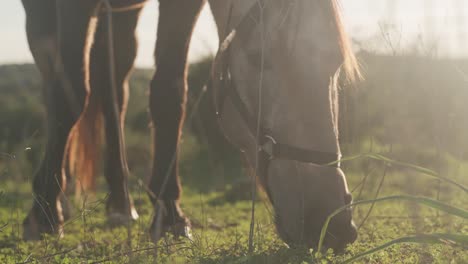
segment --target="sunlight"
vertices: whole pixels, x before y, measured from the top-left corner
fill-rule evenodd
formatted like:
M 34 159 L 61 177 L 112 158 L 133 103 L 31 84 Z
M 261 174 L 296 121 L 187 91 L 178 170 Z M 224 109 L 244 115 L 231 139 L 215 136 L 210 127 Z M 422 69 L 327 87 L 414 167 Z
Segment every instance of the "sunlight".
M 379 23 L 392 24 L 401 31 L 402 48 L 412 45 L 421 34 L 425 42 L 433 44 L 436 42 L 439 47 L 439 55 L 452 57 L 461 56 L 468 56 L 467 42 L 468 26 L 467 9 L 463 7 L 465 1 L 455 0 L 414 0 L 410 1 L 396 0 L 373 1 L 365 0 L 342 0 L 345 23 L 351 37 L 360 43 L 367 43 L 360 48 L 375 50 L 381 52 L 388 52 L 382 44 L 379 29 Z M 33 62 L 28 50 L 24 30 L 24 12 L 19 1 L 5 1 L 0 12 L 1 19 L 9 23 L 0 23 L 0 30 L 9 41 L 2 43 L 3 48 L 0 52 L 0 63 L 12 63 Z M 157 1 L 151 0 L 145 8 L 144 13 L 139 23 L 138 33 L 140 49 L 137 59 L 137 65 L 141 67 L 151 67 L 153 63 L 153 54 L 157 24 Z M 208 7 L 206 7 L 201 15 L 192 43 L 190 57 L 193 62 L 207 56 L 212 56 L 217 47 L 217 35 Z
M 405 49 L 412 45 L 422 37 L 423 45 L 433 45 L 435 41 L 439 47 L 441 56 L 468 56 L 468 50 L 462 47 L 466 47 L 465 38 L 468 33 L 468 21 L 467 14 L 462 12 L 463 8 L 456 8 L 464 1 L 454 0 L 435 0 L 431 1 L 419 0 L 410 1 L 394 0 L 375 1 L 363 0 L 342 0 L 344 21 L 351 37 L 360 43 L 367 43 L 361 48 L 384 52 L 389 52 L 383 44 L 379 24 L 390 24 L 396 27 L 401 35 L 401 48 Z M 197 26 L 193 39 L 191 49 L 191 60 L 195 61 L 207 56 L 212 56 L 217 48 L 217 39 L 216 30 L 208 7 L 205 7 Z M 157 10 L 157 4 L 154 0 L 145 9 L 139 26 L 140 48 L 137 64 L 144 67 L 153 65 L 152 52 L 154 44 L 156 28 L 155 23 L 157 16 L 153 10 Z
M 468 88 L 468 0 L 212 0 L 214 17 L 204 0 L 149 0 L 144 10 L 130 0 L 3 0 L 0 16 L 0 224 L 0 263 L 60 262 L 75 263 L 349 263 L 361 258 L 363 263 L 468 263 L 466 251 L 468 236 L 468 137 Z M 122 13 L 101 13 L 102 2 L 110 10 L 118 5 Z M 213 16 L 223 35 L 220 50 Z M 154 62 L 155 45 L 158 51 L 157 71 Z M 358 68 L 364 78 L 353 78 Z M 162 22 L 158 29 L 159 11 Z

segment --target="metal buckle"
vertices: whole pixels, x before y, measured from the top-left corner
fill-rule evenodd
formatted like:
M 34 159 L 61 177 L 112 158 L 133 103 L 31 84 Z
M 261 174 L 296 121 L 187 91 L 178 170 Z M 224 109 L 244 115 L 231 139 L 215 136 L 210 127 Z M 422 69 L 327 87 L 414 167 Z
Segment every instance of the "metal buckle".
M 259 151 L 261 151 L 268 155 L 269 160 L 275 159 L 274 158 L 274 147 L 277 143 L 275 139 L 271 136 L 269 135 L 265 135 L 264 138 L 266 139 L 265 143 L 260 146 Z

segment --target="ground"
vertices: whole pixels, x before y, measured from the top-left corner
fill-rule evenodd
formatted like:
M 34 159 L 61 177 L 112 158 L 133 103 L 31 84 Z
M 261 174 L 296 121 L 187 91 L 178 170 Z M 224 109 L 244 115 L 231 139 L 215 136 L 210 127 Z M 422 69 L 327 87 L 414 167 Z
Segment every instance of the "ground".
M 195 142 L 188 135 L 185 139 L 181 171 L 185 185 L 181 206 L 193 222 L 193 240 L 168 238 L 156 245 L 150 242 L 147 232 L 152 211 L 149 201 L 142 185 L 143 181 L 136 176 L 132 176 L 131 187 L 136 207 L 141 217 L 129 227 L 111 228 L 107 226 L 104 212 L 106 189 L 101 178 L 97 193 L 80 199 L 71 198 L 73 206 L 73 216 L 65 225 L 65 236 L 59 240 L 55 235 L 38 242 L 25 242 L 21 240 L 21 223 L 30 206 L 32 199 L 29 181 L 20 184 L 10 179 L 0 185 L 0 263 L 151 263 L 156 260 L 161 263 L 338 263 L 397 238 L 415 234 L 445 233 L 468 234 L 468 226 L 465 219 L 457 217 L 413 203 L 398 201 L 391 201 L 376 204 L 371 214 L 359 231 L 358 241 L 348 247 L 345 255 L 335 256 L 332 252 L 318 257 L 312 250 L 288 248 L 277 236 L 272 222 L 270 205 L 263 199 L 257 200 L 255 243 L 254 253 L 248 254 L 248 239 L 250 216 L 249 188 L 242 187 L 242 181 L 248 181 L 247 176 L 239 175 L 239 180 L 225 186 L 214 176 L 202 175 L 205 162 L 201 151 L 193 151 Z M 440 201 L 466 209 L 467 194 L 446 183 L 441 183 L 416 171 L 393 165 L 388 168 L 379 197 L 398 194 L 415 194 L 433 198 L 438 195 Z M 468 263 L 467 244 L 452 245 L 448 240 L 446 244 L 403 244 L 395 245 L 357 261 L 359 263 Z M 366 161 L 361 164 L 374 164 L 375 173 L 371 174 L 361 195 L 359 188 L 363 173 L 350 163 L 348 177 L 350 187 L 358 199 L 373 198 L 384 172 L 381 161 Z M 354 216 L 358 225 L 367 213 L 369 206 L 355 207 Z M 194 183 L 197 176 L 207 181 L 210 185 L 203 187 Z M 467 181 L 461 176 L 453 180 Z M 199 163 L 199 168 L 193 168 Z

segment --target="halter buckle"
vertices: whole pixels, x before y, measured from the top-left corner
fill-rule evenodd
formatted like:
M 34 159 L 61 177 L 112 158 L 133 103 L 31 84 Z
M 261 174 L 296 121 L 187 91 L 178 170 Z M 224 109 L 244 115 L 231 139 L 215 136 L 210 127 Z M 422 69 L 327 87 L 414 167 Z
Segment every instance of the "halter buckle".
M 269 135 L 265 135 L 264 138 L 266 139 L 264 143 L 260 146 L 259 151 L 263 152 L 268 155 L 268 159 L 270 160 L 274 159 L 274 149 L 277 142 L 273 137 Z

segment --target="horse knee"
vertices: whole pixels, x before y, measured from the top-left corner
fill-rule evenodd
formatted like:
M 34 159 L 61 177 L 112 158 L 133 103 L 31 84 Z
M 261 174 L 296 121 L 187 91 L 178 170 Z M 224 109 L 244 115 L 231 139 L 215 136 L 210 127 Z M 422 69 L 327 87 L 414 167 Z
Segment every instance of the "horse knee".
M 125 12 L 118 12 L 113 15 L 113 28 L 120 29 L 113 32 L 115 82 L 117 87 L 116 94 L 117 102 L 108 99 L 112 96 L 112 87 L 110 73 L 110 59 L 108 56 L 109 41 L 108 36 L 109 27 L 107 19 L 107 14 L 100 14 L 94 36 L 93 46 L 91 50 L 90 73 L 92 95 L 99 97 L 103 106 L 104 114 L 113 115 L 114 108 L 116 102 L 117 104 L 119 114 L 123 117 L 125 113 L 128 100 L 128 80 L 134 66 L 135 59 L 137 55 L 138 42 L 135 30 L 137 25 L 138 19 L 141 9 Z
M 122 36 L 116 36 L 115 45 L 116 55 L 115 53 L 116 68 L 115 66 L 116 73 L 117 83 L 123 83 L 127 82 L 129 76 L 133 69 L 135 61 L 137 54 L 138 45 L 137 38 L 134 32 L 135 31 L 131 31 L 126 34 L 122 34 Z
M 186 98 L 186 86 L 184 78 L 171 78 L 157 73 L 151 84 L 150 105 L 150 109 L 153 122 L 157 125 L 163 123 L 175 123 L 178 125 L 183 118 L 185 110 Z
M 117 95 L 119 114 L 124 115 L 126 111 L 128 103 L 129 95 L 128 79 L 133 69 L 135 60 L 137 53 L 137 45 L 136 38 L 128 41 L 132 43 L 127 43 L 126 47 L 119 47 L 115 50 L 123 51 L 117 55 L 116 60 L 116 82 L 120 89 L 117 90 Z

